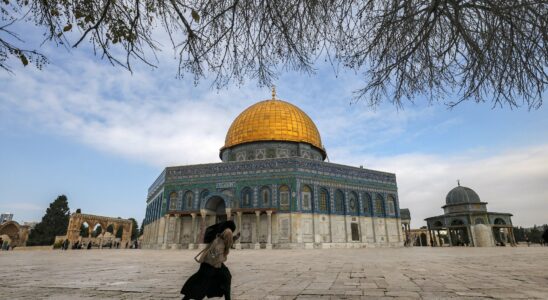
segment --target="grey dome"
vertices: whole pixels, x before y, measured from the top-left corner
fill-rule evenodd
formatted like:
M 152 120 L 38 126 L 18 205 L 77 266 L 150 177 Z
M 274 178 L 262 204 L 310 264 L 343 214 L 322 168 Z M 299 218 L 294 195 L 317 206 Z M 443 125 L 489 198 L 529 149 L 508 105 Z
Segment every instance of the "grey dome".
M 446 204 L 449 205 L 453 204 L 472 203 L 480 203 L 480 199 L 477 193 L 473 190 L 467 187 L 459 186 L 458 186 L 454 188 L 447 194 L 446 199 Z

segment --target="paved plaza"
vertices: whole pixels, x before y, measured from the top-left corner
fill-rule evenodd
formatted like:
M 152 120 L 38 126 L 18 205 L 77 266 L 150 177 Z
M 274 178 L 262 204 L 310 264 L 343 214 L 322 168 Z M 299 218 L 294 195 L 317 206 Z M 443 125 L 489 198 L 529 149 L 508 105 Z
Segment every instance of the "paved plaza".
M 242 299 L 445 299 L 449 298 L 464 299 L 507 298 L 548 299 L 548 247 L 488 248 L 416 248 L 405 248 L 294 250 L 232 250 L 227 265 L 233 274 L 233 299 Z M 192 259 L 198 251 L 154 250 L 78 250 L 62 252 L 53 250 L 0 252 L 0 299 L 147 299 L 180 298 L 179 290 L 184 281 L 197 270 L 198 264 Z

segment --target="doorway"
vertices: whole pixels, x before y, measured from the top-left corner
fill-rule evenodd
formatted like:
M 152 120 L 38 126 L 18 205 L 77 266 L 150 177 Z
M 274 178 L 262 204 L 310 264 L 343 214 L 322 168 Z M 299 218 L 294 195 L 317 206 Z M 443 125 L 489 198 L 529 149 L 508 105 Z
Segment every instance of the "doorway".
M 226 211 L 226 207 L 224 199 L 218 196 L 214 196 L 208 199 L 205 207 L 208 211 L 208 214 L 214 215 L 215 217 L 215 223 L 217 223 L 228 220 L 227 219 Z
M 359 231 L 358 224 L 356 223 L 351 223 L 351 231 L 352 241 L 359 241 Z

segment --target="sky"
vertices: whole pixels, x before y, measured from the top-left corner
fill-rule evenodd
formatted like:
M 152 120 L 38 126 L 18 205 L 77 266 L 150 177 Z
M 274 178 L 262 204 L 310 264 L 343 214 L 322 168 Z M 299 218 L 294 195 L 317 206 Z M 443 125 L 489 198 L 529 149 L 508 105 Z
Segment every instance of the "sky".
M 51 61 L 41 70 L 12 61 L 14 74 L 0 72 L 0 212 L 12 212 L 16 221 L 40 221 L 47 207 L 58 195 L 66 194 L 71 212 L 79 208 L 85 213 L 143 220 L 147 189 L 166 166 L 220 162 L 219 151 L 231 122 L 248 106 L 270 97 L 270 87 L 259 87 L 254 80 L 216 90 L 207 77 L 195 85 L 191 74 L 177 80 L 177 63 L 173 50 L 166 46 L 158 56 L 158 69 L 135 63 L 133 73 L 111 65 L 97 56 L 86 46 L 71 50 L 46 43 L 41 48 Z M 309 115 L 317 126 L 331 162 L 396 173 L 400 206 L 411 210 L 413 229 L 425 225 L 424 218 L 441 214 L 446 194 L 460 182 L 476 191 L 492 212 L 512 212 L 514 225 L 525 226 L 548 223 L 548 108 L 546 104 L 537 110 L 494 108 L 488 103 L 463 103 L 451 110 L 444 104 L 457 99 L 449 99 L 430 105 L 420 98 L 401 109 L 386 103 L 372 110 L 365 102 L 352 102 L 352 92 L 364 84 L 363 75 L 350 72 L 334 72 L 332 67 L 320 60 L 313 75 L 285 72 L 275 81 L 278 97 L 296 105 Z M 26 28 L 29 46 L 40 41 L 40 33 Z

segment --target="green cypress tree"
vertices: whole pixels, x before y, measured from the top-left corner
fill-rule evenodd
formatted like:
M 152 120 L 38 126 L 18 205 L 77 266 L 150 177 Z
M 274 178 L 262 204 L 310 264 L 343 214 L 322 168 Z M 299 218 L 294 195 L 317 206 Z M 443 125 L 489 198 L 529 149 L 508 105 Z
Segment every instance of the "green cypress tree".
M 136 240 L 138 238 L 139 234 L 139 228 L 137 222 L 134 218 L 129 218 L 129 220 L 131 220 L 133 224 L 132 229 L 131 236 L 131 240 Z
M 55 236 L 66 234 L 70 216 L 70 211 L 68 205 L 68 201 L 66 195 L 60 195 L 50 205 L 42 219 L 30 233 L 27 245 L 31 246 L 36 245 L 52 245 L 55 239 Z

